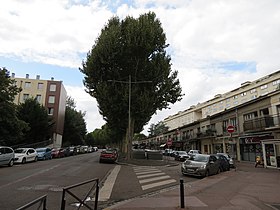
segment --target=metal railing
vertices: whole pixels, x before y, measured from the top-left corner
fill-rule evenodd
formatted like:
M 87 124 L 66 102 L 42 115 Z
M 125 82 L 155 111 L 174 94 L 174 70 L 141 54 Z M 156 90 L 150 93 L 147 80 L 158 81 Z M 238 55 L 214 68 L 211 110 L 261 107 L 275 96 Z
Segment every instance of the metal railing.
M 99 186 L 99 179 L 95 178 L 96 179 L 93 179 L 86 181 L 70 186 L 63 188 L 62 196 L 61 209 L 61 210 L 65 210 L 66 200 L 66 193 L 67 193 L 77 200 L 79 203 L 77 209 L 80 209 L 81 206 L 84 206 L 91 210 L 98 210 L 97 209 L 98 202 Z M 90 183 L 92 182 L 95 182 L 86 195 L 83 199 L 81 199 L 76 195 L 72 192 L 70 190 L 77 187 Z M 86 203 L 86 199 L 87 199 L 94 189 L 94 188 L 96 189 L 95 194 L 95 196 L 94 209 L 91 207 Z
M 278 126 L 280 125 L 280 116 L 262 116 L 264 117 L 260 117 L 253 119 L 245 121 L 243 125 L 244 131 L 251 131 L 264 130 L 262 129 Z
M 17 209 L 18 210 L 24 210 L 34 206 L 35 205 L 39 203 L 39 207 L 38 205 L 37 210 L 39 210 L 42 206 L 42 210 L 47 210 L 46 205 L 47 195 L 44 195 L 36 199 Z

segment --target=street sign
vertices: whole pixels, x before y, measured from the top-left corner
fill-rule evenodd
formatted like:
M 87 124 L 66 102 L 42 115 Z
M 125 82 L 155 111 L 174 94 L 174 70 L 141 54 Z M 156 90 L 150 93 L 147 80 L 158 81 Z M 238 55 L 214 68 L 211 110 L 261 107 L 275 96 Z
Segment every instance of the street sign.
M 233 133 L 235 130 L 234 126 L 230 125 L 228 125 L 227 130 L 229 133 Z
M 168 139 L 167 144 L 167 146 L 172 146 L 172 139 Z

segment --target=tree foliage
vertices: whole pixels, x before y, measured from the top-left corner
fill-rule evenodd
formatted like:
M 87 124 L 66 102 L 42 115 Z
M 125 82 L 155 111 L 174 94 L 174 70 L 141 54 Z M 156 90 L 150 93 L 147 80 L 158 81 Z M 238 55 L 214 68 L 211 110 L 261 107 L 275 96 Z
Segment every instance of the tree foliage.
M 129 79 L 131 76 L 131 104 L 130 108 L 131 120 L 130 133 L 141 132 L 145 124 L 147 124 L 151 117 L 157 110 L 161 110 L 181 99 L 182 95 L 179 81 L 177 78 L 177 71 L 171 71 L 171 60 L 170 56 L 166 54 L 166 37 L 161 26 L 160 22 L 156 17 L 155 13 L 150 12 L 139 16 L 139 18 L 127 17 L 122 21 L 117 17 L 113 17 L 102 30 L 92 49 L 88 54 L 85 62 L 83 62 L 81 72 L 85 74 L 84 82 L 88 93 L 97 99 L 100 112 L 107 122 L 110 129 L 115 129 L 123 138 L 128 131 L 129 89 Z
M 149 136 L 156 136 L 162 134 L 167 131 L 168 131 L 168 126 L 167 126 L 161 121 L 156 124 L 151 124 L 149 128 Z
M 70 97 L 67 97 L 65 115 L 64 129 L 63 136 L 63 146 L 76 145 L 83 145 L 85 142 L 85 136 L 87 132 L 85 118 L 84 120 L 85 115 L 86 114 L 81 111 L 77 111 L 76 109 L 76 105 L 74 99 Z
M 23 104 L 22 102 L 18 107 L 18 116 L 19 118 L 27 123 L 30 129 L 29 130 L 25 132 L 23 142 L 26 144 L 30 144 L 47 140 L 52 137 L 51 136 L 51 132 L 53 123 L 52 122 L 53 119 L 49 117 L 46 108 L 42 105 L 34 98 L 29 98 L 31 99 L 26 99 Z
M 13 145 L 18 143 L 23 135 L 23 131 L 28 129 L 28 125 L 23 121 L 18 119 L 16 110 L 16 106 L 13 102 L 13 101 L 15 97 L 21 90 L 15 85 L 15 81 L 9 77 L 9 71 L 5 68 L 0 68 L 0 144 L 3 145 Z

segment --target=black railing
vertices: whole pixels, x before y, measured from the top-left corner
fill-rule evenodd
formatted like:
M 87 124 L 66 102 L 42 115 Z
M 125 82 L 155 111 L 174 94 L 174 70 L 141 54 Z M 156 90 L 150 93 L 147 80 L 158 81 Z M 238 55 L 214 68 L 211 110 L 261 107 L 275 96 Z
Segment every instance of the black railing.
M 83 206 L 91 210 L 97 210 L 98 201 L 99 187 L 99 179 L 95 178 L 97 179 L 93 179 L 86 181 L 70 186 L 63 188 L 62 199 L 61 206 L 61 210 L 65 210 L 66 200 L 66 193 L 67 193 L 77 200 L 79 203 L 79 204 L 76 209 L 80 209 L 81 206 Z M 86 195 L 83 199 L 81 199 L 76 195 L 72 192 L 70 190 L 77 187 L 90 183 L 92 182 L 95 182 Z M 96 189 L 95 194 L 95 196 L 94 209 L 86 203 L 86 199 L 87 199 L 94 189 L 94 188 Z
M 255 131 L 262 130 L 266 128 L 269 128 L 279 126 L 280 124 L 279 125 L 280 120 L 280 116 L 264 116 L 262 117 L 261 117 L 249 120 L 244 121 L 243 127 L 244 131 Z
M 24 210 L 34 206 L 39 203 L 39 205 L 36 209 L 38 210 L 42 208 L 42 210 L 47 210 L 46 205 L 47 195 L 44 195 L 40 197 L 21 207 L 16 210 Z

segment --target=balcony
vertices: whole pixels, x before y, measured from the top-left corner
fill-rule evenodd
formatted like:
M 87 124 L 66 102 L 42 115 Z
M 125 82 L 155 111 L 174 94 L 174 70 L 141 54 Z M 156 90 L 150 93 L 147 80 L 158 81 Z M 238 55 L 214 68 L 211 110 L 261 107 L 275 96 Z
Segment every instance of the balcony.
M 244 132 L 251 131 L 259 131 L 264 130 L 268 128 L 276 127 L 280 126 L 279 121 L 280 123 L 280 116 L 265 116 L 261 117 L 245 121 L 243 125 Z
M 216 132 L 216 130 L 214 129 L 207 129 L 207 130 L 200 132 L 197 133 L 197 137 L 201 138 L 202 137 L 208 137 L 215 136 Z

